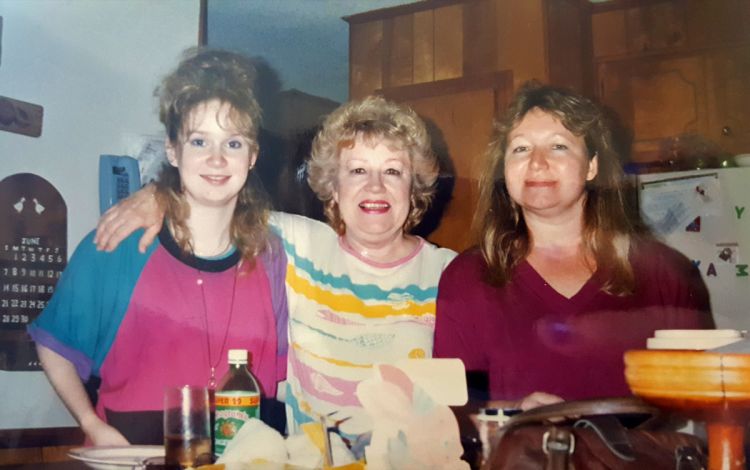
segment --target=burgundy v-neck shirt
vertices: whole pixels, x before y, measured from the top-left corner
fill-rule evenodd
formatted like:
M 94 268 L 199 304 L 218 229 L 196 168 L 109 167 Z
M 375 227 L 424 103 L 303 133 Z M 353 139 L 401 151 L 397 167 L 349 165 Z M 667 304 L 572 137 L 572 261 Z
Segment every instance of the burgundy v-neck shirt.
M 697 271 L 689 260 L 677 252 L 657 242 L 644 242 L 630 252 L 637 283 L 634 295 L 618 297 L 600 291 L 607 269 L 599 269 L 577 294 L 569 299 L 558 293 L 525 261 L 518 266 L 510 283 L 501 289 L 493 287 L 482 281 L 486 266 L 479 252 L 474 250 L 459 255 L 443 272 L 438 291 L 434 353 L 435 357 L 458 357 L 464 361 L 467 371 L 483 371 L 488 374 L 490 399 L 517 400 L 535 391 L 552 393 L 567 400 L 630 395 L 624 376 L 623 353 L 628 350 L 645 348 L 647 339 L 658 329 L 680 329 L 713 328 L 707 290 Z

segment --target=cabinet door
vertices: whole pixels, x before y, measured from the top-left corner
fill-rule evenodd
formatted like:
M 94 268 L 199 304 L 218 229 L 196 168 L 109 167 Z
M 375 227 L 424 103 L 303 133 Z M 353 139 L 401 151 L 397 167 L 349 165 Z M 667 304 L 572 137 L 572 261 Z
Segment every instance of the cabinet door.
M 710 133 L 721 146 L 725 150 L 731 154 L 750 153 L 750 83 L 750 46 L 715 51 L 707 57 L 711 65 L 710 69 L 712 77 L 711 96 L 711 114 Z
M 660 2 L 626 10 L 626 26 L 628 34 L 628 52 L 637 54 L 655 51 L 666 51 L 684 46 L 686 39 L 685 6 L 681 0 L 671 2 Z
M 630 54 L 645 54 L 653 52 L 666 52 L 678 50 L 686 44 L 686 32 L 685 9 L 681 2 L 660 2 L 627 8 L 617 9 L 594 13 L 591 18 L 593 39 L 593 49 L 594 57 L 599 58 Z
M 738 44 L 750 40 L 750 3 L 746 0 L 687 0 L 686 13 L 686 20 L 689 40 L 687 46 L 691 48 L 722 47 L 729 44 Z
M 602 102 L 613 109 L 622 120 L 624 125 L 632 129 L 634 138 L 633 161 L 647 161 L 659 158 L 659 149 L 663 139 L 682 134 L 706 134 L 708 130 L 706 61 L 701 54 L 683 57 L 635 59 L 599 63 L 597 70 L 599 86 L 597 91 Z
M 495 112 L 495 91 L 488 88 L 415 99 L 405 102 L 438 130 L 434 145 L 439 153 L 446 153 L 451 160 L 446 169 L 453 175 L 453 186 L 449 202 L 442 213 L 437 228 L 429 234 L 429 241 L 461 252 L 472 244 L 470 228 L 478 197 L 478 180 L 483 168 L 485 151 L 487 146 Z M 447 201 L 435 201 L 439 204 Z

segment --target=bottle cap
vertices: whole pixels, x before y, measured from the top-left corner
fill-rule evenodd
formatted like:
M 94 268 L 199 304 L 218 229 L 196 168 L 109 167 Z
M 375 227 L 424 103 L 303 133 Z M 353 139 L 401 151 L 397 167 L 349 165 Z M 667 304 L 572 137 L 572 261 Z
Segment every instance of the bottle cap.
M 230 349 L 228 352 L 228 362 L 231 364 L 247 364 L 248 360 L 248 351 L 244 349 Z

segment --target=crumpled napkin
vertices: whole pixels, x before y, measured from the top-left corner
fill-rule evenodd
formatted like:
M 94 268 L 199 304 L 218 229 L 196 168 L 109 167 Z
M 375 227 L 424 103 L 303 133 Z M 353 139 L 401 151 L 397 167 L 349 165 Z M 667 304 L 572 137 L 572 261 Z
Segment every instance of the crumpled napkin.
M 252 418 L 243 425 L 235 436 L 228 444 L 223 454 L 216 463 L 225 465 L 225 470 L 256 470 L 260 468 L 264 470 L 315 469 L 323 468 L 323 454 L 322 429 L 318 423 L 309 423 L 302 426 L 305 433 L 291 436 L 285 439 L 279 432 L 257 419 Z M 338 465 L 346 465 L 356 461 L 341 438 L 333 432 L 330 436 L 334 462 Z
M 216 464 L 225 464 L 225 470 L 244 470 L 246 465 L 258 462 L 271 462 L 279 464 L 278 468 L 283 469 L 288 457 L 284 438 L 279 432 L 257 419 L 253 418 L 244 423 L 232 440 L 228 443 L 222 456 L 217 460 Z
M 357 394 L 360 401 L 373 420 L 373 430 L 370 445 L 366 448 L 367 470 L 426 469 L 469 470 L 469 464 L 459 459 L 463 451 L 460 441 L 459 427 L 454 415 L 448 406 L 438 404 L 402 370 L 395 366 L 382 364 L 375 367 L 375 374 L 358 385 Z

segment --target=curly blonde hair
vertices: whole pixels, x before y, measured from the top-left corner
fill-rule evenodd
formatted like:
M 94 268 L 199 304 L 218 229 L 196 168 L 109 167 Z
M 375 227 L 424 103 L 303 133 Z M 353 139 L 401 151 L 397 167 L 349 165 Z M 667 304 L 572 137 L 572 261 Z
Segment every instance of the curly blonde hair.
M 345 232 L 346 226 L 341 216 L 338 205 L 333 197 L 337 187 L 337 178 L 340 165 L 340 154 L 342 149 L 354 147 L 357 136 L 366 142 L 374 144 L 385 140 L 388 145 L 407 152 L 412 168 L 412 175 L 410 201 L 410 210 L 403 228 L 406 233 L 419 223 L 433 198 L 438 172 L 438 161 L 432 150 L 430 138 L 425 125 L 421 118 L 410 108 L 387 100 L 379 96 L 369 96 L 359 100 L 351 101 L 339 107 L 328 116 L 313 142 L 311 157 L 308 163 L 308 182 L 324 206 L 324 212 L 330 225 L 341 235 Z
M 230 106 L 229 121 L 250 141 L 250 152 L 258 152 L 258 131 L 261 121 L 261 111 L 253 92 L 256 73 L 252 60 L 239 54 L 222 50 L 203 48 L 191 48 L 186 51 L 176 69 L 165 77 L 154 93 L 159 99 L 159 117 L 164 126 L 170 143 L 176 147 L 182 145 L 193 112 L 201 105 L 213 100 Z M 252 261 L 268 244 L 267 222 L 269 214 L 269 205 L 258 180 L 251 173 L 239 193 L 230 228 L 231 241 L 245 260 Z M 188 253 L 193 251 L 190 232 L 187 226 L 190 209 L 184 197 L 178 169 L 165 162 L 156 184 L 157 196 L 174 231 L 173 236 L 182 250 Z
M 504 171 L 508 136 L 530 111 L 537 109 L 557 117 L 570 132 L 583 138 L 590 158 L 598 157 L 598 172 L 594 179 L 585 185 L 583 241 L 585 250 L 593 256 L 597 266 L 607 267 L 610 276 L 602 290 L 615 295 L 625 295 L 633 291 L 635 284 L 634 274 L 628 258 L 630 244 L 637 231 L 627 212 L 623 186 L 624 174 L 614 146 L 610 123 L 601 108 L 590 100 L 571 91 L 546 85 L 533 81 L 524 85 L 516 94 L 502 120 L 496 123 L 487 154 L 487 168 L 480 183 L 480 194 L 473 225 L 479 241 L 479 248 L 488 267 L 487 280 L 490 284 L 500 287 L 510 281 L 513 270 L 530 253 L 531 241 L 522 210 L 510 196 L 507 189 Z

